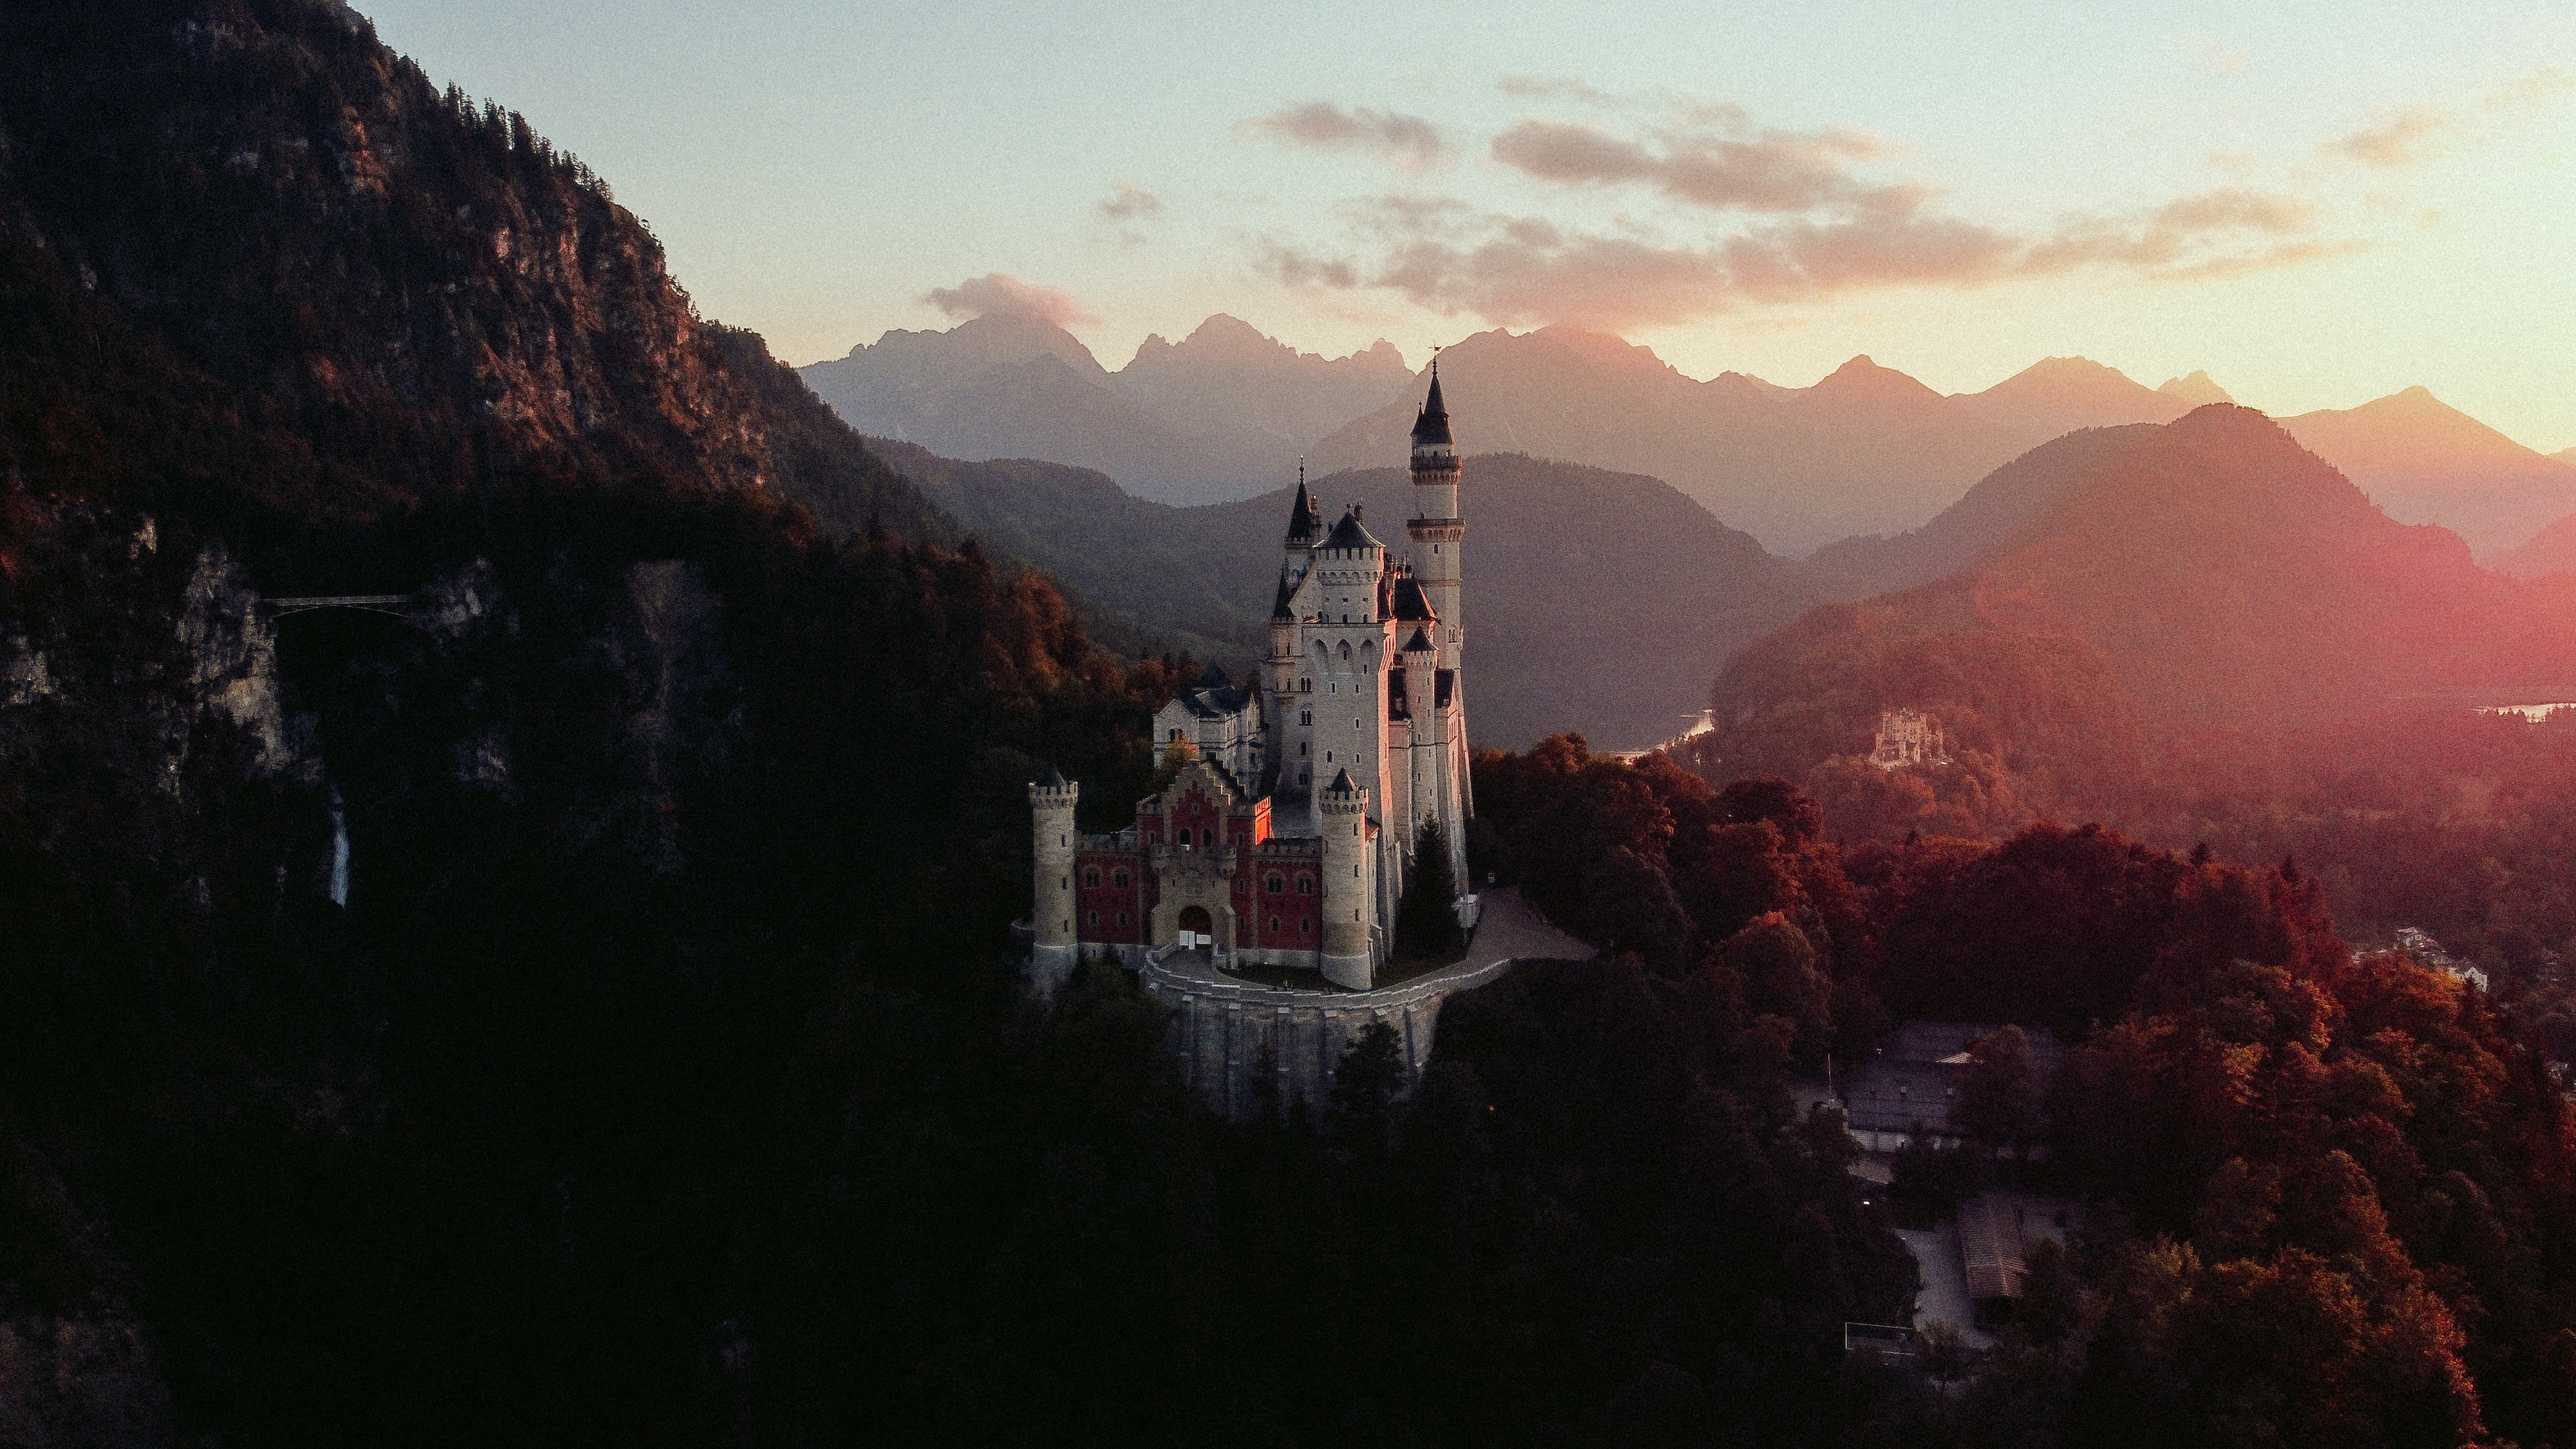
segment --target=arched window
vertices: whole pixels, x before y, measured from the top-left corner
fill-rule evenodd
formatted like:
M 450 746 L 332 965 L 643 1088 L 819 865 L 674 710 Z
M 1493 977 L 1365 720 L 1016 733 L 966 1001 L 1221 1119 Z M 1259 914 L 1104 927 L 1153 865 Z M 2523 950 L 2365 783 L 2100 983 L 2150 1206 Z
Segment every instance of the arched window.
M 1277 933 L 1280 929 L 1280 917 L 1274 915 L 1269 918 L 1268 928 L 1271 933 Z
M 1312 681 L 1310 677 L 1300 679 L 1299 690 L 1303 693 L 1311 693 L 1311 687 Z
M 1301 919 L 1300 926 L 1300 934 L 1305 935 L 1312 935 L 1312 918 Z
M 1118 913 L 1117 918 L 1117 924 L 1122 927 L 1129 925 L 1129 914 L 1123 911 Z
M 1340 646 L 1340 658 L 1347 663 L 1353 656 L 1349 642 L 1345 639 Z
M 1084 873 L 1084 885 L 1086 889 L 1097 889 L 1101 883 L 1101 873 L 1096 869 L 1087 869 Z
M 1265 884 L 1268 894 L 1284 894 L 1284 877 L 1274 873 L 1267 877 Z
M 1099 914 L 1096 910 L 1088 913 L 1088 917 L 1087 924 L 1093 927 L 1099 926 Z
M 1299 722 L 1302 726 L 1311 726 L 1313 721 L 1311 709 L 1301 710 Z
M 1131 882 L 1131 878 L 1128 871 L 1122 869 L 1115 872 L 1113 876 L 1113 883 L 1115 887 L 1122 890 L 1128 888 Z
M 1200 831 L 1200 842 L 1203 847 L 1212 848 L 1214 844 L 1214 831 L 1212 827 L 1202 827 Z
M 1298 894 L 1313 894 L 1315 887 L 1315 879 L 1311 876 L 1300 876 L 1298 880 Z

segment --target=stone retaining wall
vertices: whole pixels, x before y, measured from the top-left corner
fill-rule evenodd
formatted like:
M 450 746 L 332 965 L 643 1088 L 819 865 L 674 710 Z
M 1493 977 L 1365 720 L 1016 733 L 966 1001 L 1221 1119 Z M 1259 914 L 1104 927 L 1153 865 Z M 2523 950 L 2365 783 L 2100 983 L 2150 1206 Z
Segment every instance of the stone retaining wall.
M 1396 1032 L 1410 1076 L 1417 1079 L 1430 1058 L 1440 1006 L 1448 996 L 1496 981 L 1516 964 L 1514 957 L 1443 971 L 1392 987 L 1362 992 L 1292 990 L 1212 978 L 1205 973 L 1174 970 L 1158 957 L 1148 954 L 1139 973 L 1142 986 L 1173 1011 L 1168 1042 L 1185 1079 L 1220 1113 L 1237 1121 L 1252 1115 L 1256 1100 L 1253 1086 L 1267 1047 L 1279 1103 L 1303 1102 L 1315 1113 L 1325 1108 L 1343 1055 L 1372 1022 L 1384 1021 Z

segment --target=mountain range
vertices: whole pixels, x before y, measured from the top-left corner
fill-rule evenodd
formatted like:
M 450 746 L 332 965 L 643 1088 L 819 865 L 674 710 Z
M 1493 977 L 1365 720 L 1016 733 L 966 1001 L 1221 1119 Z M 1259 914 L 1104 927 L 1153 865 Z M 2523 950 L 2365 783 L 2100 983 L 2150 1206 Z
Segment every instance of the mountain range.
M 1098 470 L 1115 477 L 1140 498 L 1179 503 L 1223 501 L 1270 489 L 1306 443 L 1407 388 L 1413 373 L 1388 342 L 1337 360 L 1297 352 L 1230 316 L 1212 316 L 1178 344 L 1150 336 L 1124 368 L 1110 373 L 1074 336 L 1041 317 L 997 310 L 945 332 L 888 331 L 878 342 L 802 370 L 807 383 L 855 429 L 965 460 L 1028 456 Z
M 1441 352 L 1469 444 L 1662 478 L 1777 554 L 1801 555 L 1844 540 L 1894 536 L 1922 526 L 1993 469 L 2074 428 L 2169 422 L 2195 406 L 2233 400 L 2201 371 L 2150 388 L 2086 358 L 2049 358 L 1981 392 L 1946 395 L 1860 356 L 1809 388 L 1786 388 L 1733 371 L 1700 382 L 1616 336 L 1553 326 L 1518 335 L 1497 328 Z M 862 432 L 905 440 L 961 460 L 1024 456 L 1097 468 L 1138 496 L 1171 503 L 1215 502 L 1277 487 L 1299 453 L 1320 473 L 1375 466 L 1402 450 L 1419 384 L 1388 344 L 1334 361 L 1298 353 L 1233 317 L 1213 317 L 1179 345 L 1151 338 L 1119 373 L 1106 372 L 1073 335 L 1040 317 L 1002 312 L 941 332 L 895 332 L 842 358 L 802 369 L 811 386 Z M 2396 519 L 2450 526 L 2481 555 L 2513 548 L 2576 508 L 2576 467 L 2525 448 L 2415 387 L 2354 409 L 2313 412 L 2283 420 L 2293 436 L 2348 475 Z

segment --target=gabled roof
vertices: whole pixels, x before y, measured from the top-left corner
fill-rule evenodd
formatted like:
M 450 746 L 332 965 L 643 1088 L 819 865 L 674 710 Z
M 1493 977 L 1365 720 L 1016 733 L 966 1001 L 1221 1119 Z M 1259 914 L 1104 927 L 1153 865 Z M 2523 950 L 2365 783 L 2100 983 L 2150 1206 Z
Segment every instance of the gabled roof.
M 1408 575 L 1396 579 L 1393 588 L 1392 618 L 1406 622 L 1436 622 L 1438 617 L 1426 593 L 1418 580 Z
M 1326 549 L 1383 549 L 1384 545 L 1364 528 L 1356 509 L 1347 510 L 1342 518 L 1322 544 Z
M 1454 440 L 1438 377 L 1435 370 L 1425 401 L 1412 431 L 1411 440 L 1414 446 L 1440 445 L 1454 446 Z

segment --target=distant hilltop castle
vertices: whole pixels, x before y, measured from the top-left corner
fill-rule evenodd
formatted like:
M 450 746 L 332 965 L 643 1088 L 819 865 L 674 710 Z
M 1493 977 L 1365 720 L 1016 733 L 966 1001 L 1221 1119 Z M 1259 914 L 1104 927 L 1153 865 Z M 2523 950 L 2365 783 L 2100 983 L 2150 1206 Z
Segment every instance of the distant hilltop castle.
M 1904 766 L 1941 766 L 1951 763 L 1938 721 L 1912 708 L 1883 711 L 1870 761 L 1883 770 L 1891 771 Z
M 1205 949 L 1213 963 L 1316 969 L 1334 986 L 1364 991 L 1376 984 L 1422 825 L 1440 824 L 1453 880 L 1465 881 L 1465 823 L 1472 814 L 1462 663 L 1460 464 L 1436 369 L 1410 441 L 1416 515 L 1405 522 L 1413 556 L 1396 563 L 1353 505 L 1328 532 L 1301 475 L 1288 525 L 1266 659 L 1258 679 L 1237 687 L 1216 669 L 1155 715 L 1156 743 L 1191 757 L 1169 787 L 1138 804 L 1134 826 L 1109 834 L 1082 834 L 1073 822 L 1079 787 L 1051 767 L 1030 786 L 1036 863 L 1032 926 L 1032 971 L 1060 976 L 1086 947 L 1106 947 L 1132 962 L 1148 953 Z

